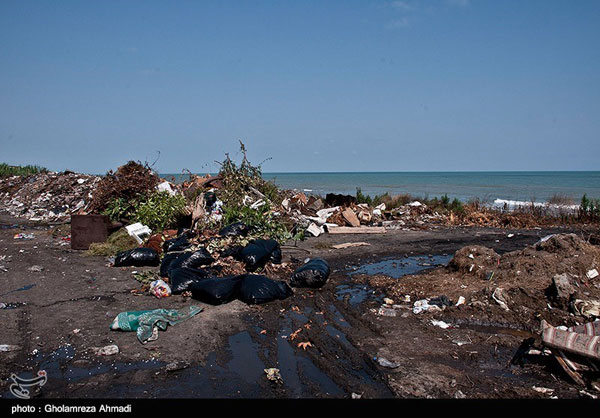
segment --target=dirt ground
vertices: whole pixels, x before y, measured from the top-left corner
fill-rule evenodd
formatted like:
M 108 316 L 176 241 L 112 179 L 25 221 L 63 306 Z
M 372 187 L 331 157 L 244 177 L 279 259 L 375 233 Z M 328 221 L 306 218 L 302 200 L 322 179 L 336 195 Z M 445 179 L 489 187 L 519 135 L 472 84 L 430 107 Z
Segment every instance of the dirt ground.
M 140 287 L 131 273 L 145 268 L 113 268 L 104 257 L 87 257 L 50 233 L 51 227 L 30 224 L 0 216 L 0 278 L 0 325 L 2 330 L 0 343 L 19 346 L 15 351 L 0 352 L 0 397 L 10 398 L 10 376 L 31 377 L 39 370 L 47 370 L 48 382 L 32 394 L 40 398 L 210 397 L 215 398 L 510 398 L 582 398 L 581 389 L 549 358 L 514 361 L 524 340 L 535 336 L 535 319 L 543 316 L 540 306 L 530 306 L 530 313 L 504 312 L 498 305 L 451 307 L 441 312 L 416 314 L 399 306 L 396 316 L 384 316 L 377 313 L 386 296 L 401 304 L 403 295 L 411 295 L 410 307 L 417 298 L 446 295 L 455 302 L 458 295 L 486 297 L 486 284 L 469 290 L 447 280 L 449 272 L 435 265 L 445 265 L 456 251 L 466 246 L 485 246 L 502 255 L 523 249 L 551 233 L 568 232 L 583 233 L 579 230 L 514 230 L 483 228 L 442 228 L 418 231 L 390 231 L 382 235 L 326 235 L 283 246 L 284 262 L 299 262 L 308 257 L 324 257 L 333 271 L 327 284 L 319 290 L 297 289 L 291 298 L 253 307 L 238 301 L 214 307 L 178 295 L 162 299 L 130 292 Z M 160 332 L 158 340 L 142 345 L 134 333 L 109 330 L 112 320 L 119 312 L 157 308 L 178 309 L 193 304 L 205 308 L 199 315 Z M 120 353 L 110 356 L 98 356 L 90 349 L 116 343 Z M 397 271 L 420 275 L 393 279 L 380 277 L 389 270 L 391 264 Z M 335 250 L 331 245 L 362 240 L 371 245 Z M 267 380 L 266 368 L 279 368 L 282 382 Z M 447 321 L 451 327 L 445 329 L 432 325 L 431 319 Z M 34 239 L 13 239 L 16 233 L 33 233 Z M 395 364 L 393 369 L 379 364 L 381 357 Z M 552 393 L 536 391 L 533 387 L 553 389 Z

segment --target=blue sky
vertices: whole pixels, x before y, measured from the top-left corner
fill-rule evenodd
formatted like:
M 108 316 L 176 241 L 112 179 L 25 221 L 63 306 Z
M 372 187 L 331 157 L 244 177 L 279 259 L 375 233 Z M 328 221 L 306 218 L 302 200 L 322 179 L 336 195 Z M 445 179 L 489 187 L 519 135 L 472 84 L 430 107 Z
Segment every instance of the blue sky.
M 335 1 L 50 1 L 4 0 L 0 2 L 0 161 L 16 164 L 38 163 L 51 169 L 103 173 L 131 159 L 152 162 L 160 155 L 155 168 L 164 173 L 216 171 L 226 151 L 236 157 L 240 138 L 247 146 L 251 162 L 262 162 L 264 172 L 295 171 L 598 170 L 600 144 L 600 1 L 527 0 Z

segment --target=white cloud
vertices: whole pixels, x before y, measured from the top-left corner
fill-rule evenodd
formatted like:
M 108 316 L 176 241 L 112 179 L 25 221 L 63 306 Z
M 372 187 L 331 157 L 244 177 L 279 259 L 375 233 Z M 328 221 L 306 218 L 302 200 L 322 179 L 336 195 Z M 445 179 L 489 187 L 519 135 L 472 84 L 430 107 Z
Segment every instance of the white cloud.
M 398 0 L 391 2 L 391 6 L 396 9 L 404 12 L 408 12 L 412 11 L 416 9 L 415 5 L 406 1 Z
M 394 29 L 405 28 L 409 26 L 410 24 L 409 19 L 405 17 L 395 19 L 387 23 L 385 26 L 386 29 Z

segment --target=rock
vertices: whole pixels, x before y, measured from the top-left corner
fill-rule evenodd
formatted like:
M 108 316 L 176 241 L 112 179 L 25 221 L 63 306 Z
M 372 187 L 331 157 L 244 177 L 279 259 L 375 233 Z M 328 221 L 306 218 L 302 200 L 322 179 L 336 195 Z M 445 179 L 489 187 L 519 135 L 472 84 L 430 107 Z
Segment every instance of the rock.
M 552 279 L 552 284 L 548 287 L 547 292 L 548 297 L 558 306 L 562 308 L 567 308 L 570 297 L 577 291 L 573 285 L 572 280 L 567 273 L 564 273 L 559 275 L 555 275 Z

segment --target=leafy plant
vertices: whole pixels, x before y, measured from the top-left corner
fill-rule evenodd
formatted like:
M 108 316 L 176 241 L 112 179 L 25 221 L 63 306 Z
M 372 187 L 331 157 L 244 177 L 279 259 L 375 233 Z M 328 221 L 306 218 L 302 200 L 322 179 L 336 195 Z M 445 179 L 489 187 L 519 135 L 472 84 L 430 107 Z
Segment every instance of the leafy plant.
M 134 222 L 139 222 L 147 226 L 154 231 L 161 231 L 166 228 L 175 225 L 178 217 L 183 214 L 183 211 L 186 205 L 186 198 L 178 194 L 173 196 L 166 192 L 155 191 L 137 201 L 132 216 Z
M 253 209 L 243 205 L 241 206 L 226 206 L 223 215 L 223 224 L 226 225 L 236 222 L 242 222 L 249 226 L 252 237 L 263 238 L 273 238 L 281 243 L 292 237 L 286 224 L 278 217 L 273 214 L 267 204 L 257 209 Z

